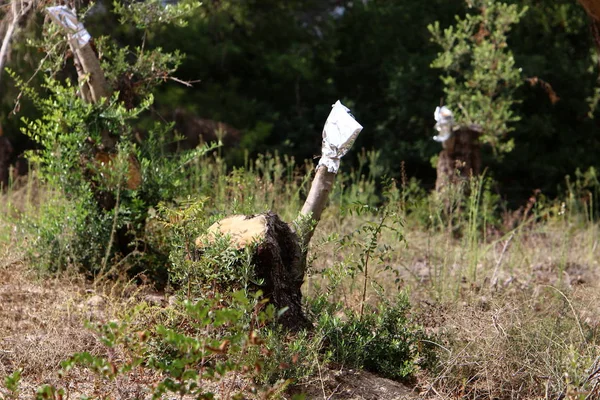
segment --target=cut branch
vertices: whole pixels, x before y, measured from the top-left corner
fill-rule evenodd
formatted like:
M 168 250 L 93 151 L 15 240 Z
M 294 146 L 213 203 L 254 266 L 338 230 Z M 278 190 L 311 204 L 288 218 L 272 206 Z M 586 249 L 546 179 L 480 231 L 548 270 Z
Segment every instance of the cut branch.
M 80 81 L 82 80 L 86 82 L 89 88 L 90 100 L 94 103 L 100 102 L 102 98 L 109 98 L 111 94 L 110 88 L 107 82 L 99 61 L 90 44 L 89 43 L 78 49 L 73 49 L 81 66 L 81 71 L 78 70 Z
M 86 102 L 96 103 L 109 98 L 111 94 L 111 89 L 106 79 L 98 58 L 89 43 L 79 48 L 73 45 L 72 41 L 68 41 L 75 56 L 75 64 L 80 84 L 81 96 Z M 116 145 L 116 138 L 112 137 L 106 129 L 101 132 L 102 138 L 102 144 L 106 150 L 112 150 Z
M 0 83 L 2 76 L 8 55 L 11 41 L 14 35 L 20 19 L 27 14 L 33 5 L 33 1 L 25 3 L 17 0 L 13 0 L 11 3 L 11 19 L 6 30 L 0 49 Z
M 81 97 L 88 102 L 97 103 L 110 97 L 112 91 L 106 80 L 105 76 L 100 64 L 99 60 L 90 44 L 91 37 L 83 25 L 78 20 L 77 16 L 74 11 L 64 6 L 55 6 L 46 9 L 52 19 L 65 31 L 69 45 L 75 57 L 75 65 L 77 70 L 81 91 Z M 106 129 L 102 133 L 102 143 L 106 150 L 113 150 L 116 145 L 116 139 L 110 135 L 111 134 Z
M 328 171 L 327 167 L 318 165 L 315 177 L 312 183 L 310 191 L 295 223 L 296 228 L 300 236 L 301 246 L 304 250 L 307 248 L 313 235 L 317 225 L 326 206 L 335 178 L 336 174 Z

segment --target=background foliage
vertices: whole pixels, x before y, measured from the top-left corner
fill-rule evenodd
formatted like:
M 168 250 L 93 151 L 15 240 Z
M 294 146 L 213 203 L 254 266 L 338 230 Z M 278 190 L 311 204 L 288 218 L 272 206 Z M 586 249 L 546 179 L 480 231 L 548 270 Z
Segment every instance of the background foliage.
M 419 178 L 427 188 L 432 186 L 435 173 L 429 161 L 441 148 L 431 140 L 434 108 L 444 101 L 443 85 L 439 78 L 443 71 L 429 68 L 440 49 L 431 39 L 427 26 L 438 20 L 442 29 L 454 24 L 454 16 L 477 11 L 462 0 L 450 0 L 389 2 L 381 0 L 329 1 L 208 1 L 194 11 L 187 25 L 176 27 L 172 25 L 150 26 L 142 32 L 131 25 L 122 25 L 107 12 L 113 6 L 107 1 L 99 1 L 84 22 L 94 38 L 110 33 L 119 45 L 161 47 L 167 52 L 179 50 L 186 55 L 177 73 L 178 79 L 199 81 L 191 89 L 170 81 L 162 88 L 148 118 L 172 120 L 175 108 L 186 109 L 204 118 L 226 122 L 244 132 L 238 147 L 229 151 L 230 160 L 242 163 L 244 149 L 253 154 L 275 149 L 300 159 L 313 156 L 319 149 L 319 133 L 330 106 L 338 98 L 350 106 L 366 128 L 357 145 L 381 150 L 381 167 L 392 176 L 400 176 L 400 163 L 404 161 L 407 174 Z M 589 21 L 582 8 L 572 0 L 520 0 L 507 3 L 529 8 L 508 36 L 508 44 L 514 55 L 515 65 L 522 69 L 523 84 L 513 98 L 520 101 L 513 116 L 520 118 L 511 134 L 516 148 L 501 161 L 485 160 L 505 197 L 520 204 L 537 187 L 552 197 L 567 174 L 595 165 L 594 155 L 600 145 L 597 134 L 598 119 L 590 114 L 590 102 L 594 95 L 597 76 L 596 56 Z M 10 116 L 16 91 L 10 79 L 3 79 L 0 89 L 1 97 L 0 121 L 20 151 L 30 144 L 19 132 L 19 116 L 34 116 L 35 111 L 22 100 L 18 116 Z M 15 46 L 9 67 L 22 76 L 29 76 L 43 55 L 25 46 L 25 40 L 39 32 L 40 17 L 23 25 L 24 34 Z

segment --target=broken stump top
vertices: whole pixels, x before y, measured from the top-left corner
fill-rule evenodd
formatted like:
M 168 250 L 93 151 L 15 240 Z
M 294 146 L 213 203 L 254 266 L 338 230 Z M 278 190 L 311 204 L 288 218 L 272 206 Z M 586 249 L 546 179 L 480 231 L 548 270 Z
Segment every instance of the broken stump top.
M 223 219 L 215 223 L 209 227 L 206 234 L 197 238 L 195 243 L 198 248 L 202 248 L 209 244 L 213 244 L 220 235 L 229 235 L 233 246 L 238 249 L 242 249 L 254 242 L 259 242 L 264 240 L 267 230 L 267 221 L 264 215 L 256 215 L 252 216 L 240 215 L 235 215 Z

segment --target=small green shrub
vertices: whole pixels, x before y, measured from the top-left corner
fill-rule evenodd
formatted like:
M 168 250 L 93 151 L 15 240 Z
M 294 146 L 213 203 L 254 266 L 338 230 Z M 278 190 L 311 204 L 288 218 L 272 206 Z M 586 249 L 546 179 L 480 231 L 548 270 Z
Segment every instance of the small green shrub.
M 251 285 L 255 292 L 262 283 L 255 277 L 253 259 L 254 246 L 248 246 L 242 250 L 232 247 L 228 236 L 220 236 L 209 239 L 205 237 L 206 245 L 197 249 L 196 240 L 204 235 L 209 225 L 219 219 L 220 214 L 206 215 L 206 205 L 207 199 L 199 199 L 194 201 L 187 202 L 175 207 L 169 207 L 163 204 L 159 205 L 157 219 L 167 232 L 167 240 L 169 248 L 169 271 L 170 281 L 176 288 L 180 288 L 187 298 L 200 297 L 204 298 L 237 290 L 242 290 L 248 293 Z
M 315 336 L 322 348 L 322 360 L 353 368 L 363 368 L 392 379 L 408 379 L 416 370 L 420 355 L 421 339 L 425 337 L 421 329 L 409 319 L 410 306 L 407 294 L 400 289 L 401 283 L 390 264 L 392 252 L 404 241 L 402 215 L 406 215 L 405 203 L 400 200 L 401 194 L 393 182 L 385 185 L 384 195 L 387 201 L 378 208 L 357 201 L 345 208 L 344 215 L 351 215 L 359 225 L 349 233 L 340 237 L 333 235 L 327 240 L 336 247 L 335 254 L 345 254 L 332 265 L 320 271 L 322 280 L 316 285 L 314 297 L 308 299 L 309 312 L 316 319 Z M 382 286 L 379 280 L 381 276 L 395 281 L 395 285 Z M 342 294 L 346 302 L 338 301 Z
M 4 400 L 8 400 L 17 399 L 19 394 L 19 384 L 21 377 L 21 370 L 17 369 L 11 374 L 5 377 L 4 381 L 4 385 L 6 389 L 6 393 L 0 392 L 0 399 Z
M 268 386 L 284 381 L 294 384 L 304 383 L 317 374 L 320 366 L 327 366 L 332 359 L 324 346 L 324 338 L 320 331 L 302 331 L 293 335 L 277 326 L 272 325 L 265 332 L 263 337 L 265 341 L 264 345 L 268 356 L 263 360 L 261 373 L 256 378 L 258 382 Z M 255 350 L 254 354 L 249 355 L 256 357 L 264 357 Z
M 416 363 L 420 356 L 419 349 L 420 341 L 424 336 L 418 326 L 411 322 L 409 316 L 410 307 L 407 295 L 401 292 L 395 301 L 383 301 L 375 308 L 369 307 L 368 312 L 364 313 L 361 318 L 359 314 L 348 311 L 342 315 L 321 310 L 318 322 L 318 329 L 327 342 L 327 348 L 331 353 L 331 360 L 342 364 L 347 367 L 362 368 L 392 379 L 405 379 L 411 376 L 417 369 Z

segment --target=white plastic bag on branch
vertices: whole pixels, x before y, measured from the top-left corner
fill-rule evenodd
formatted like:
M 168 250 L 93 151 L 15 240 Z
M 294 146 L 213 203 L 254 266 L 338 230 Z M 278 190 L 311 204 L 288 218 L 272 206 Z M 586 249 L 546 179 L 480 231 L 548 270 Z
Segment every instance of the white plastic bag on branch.
M 51 18 L 68 32 L 70 42 L 74 49 L 79 49 L 86 45 L 90 40 L 92 38 L 81 22 L 80 23 L 74 11 L 65 6 L 46 7 L 46 9 Z
M 337 173 L 340 164 L 340 160 L 348 151 L 363 128 L 354 118 L 347 107 L 346 107 L 338 100 L 333 106 L 332 110 L 325 124 L 323 132 L 322 156 L 319 162 L 318 166 L 324 165 L 330 173 Z
M 435 128 L 440 134 L 433 137 L 434 140 L 438 142 L 443 142 L 450 138 L 452 134 L 454 125 L 454 119 L 452 111 L 445 106 L 441 107 L 437 107 L 434 113 L 434 117 L 437 123 L 436 122 Z

